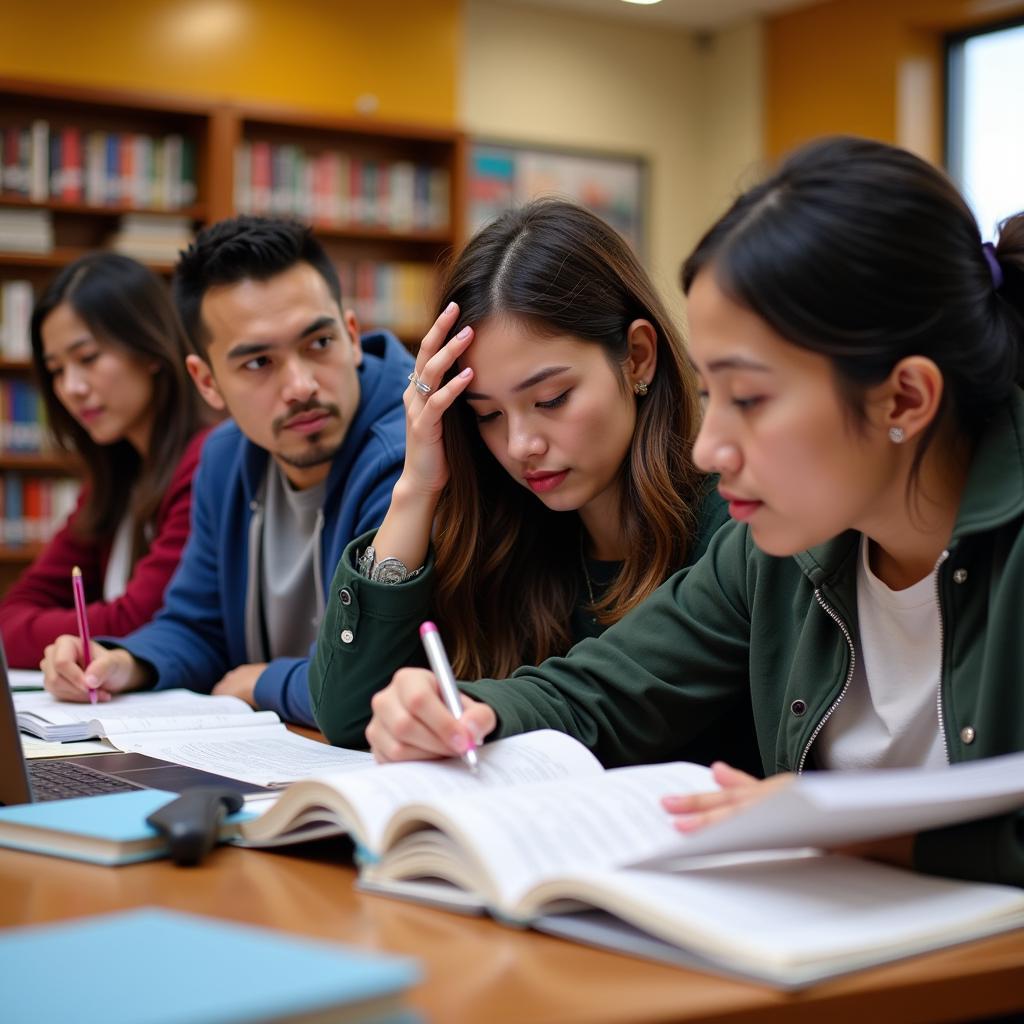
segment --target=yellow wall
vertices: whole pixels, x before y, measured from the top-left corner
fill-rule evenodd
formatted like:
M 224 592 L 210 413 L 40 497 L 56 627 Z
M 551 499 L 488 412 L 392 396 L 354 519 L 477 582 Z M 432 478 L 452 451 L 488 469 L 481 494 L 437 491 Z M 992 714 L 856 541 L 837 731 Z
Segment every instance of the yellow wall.
M 696 207 L 698 227 L 702 230 L 718 217 L 739 193 L 754 183 L 762 170 L 763 110 L 763 25 L 759 19 L 736 24 L 711 36 L 699 49 L 701 56 L 699 69 L 701 104 L 699 146 L 702 177 L 701 188 L 687 199 Z
M 461 17 L 460 0 L 119 0 L 14 0 L 4 5 L 0 33 L 0 75 L 281 104 L 340 114 L 354 114 L 358 97 L 368 94 L 377 98 L 376 115 L 383 119 L 450 125 L 454 123 Z
M 718 35 L 709 46 L 700 46 L 689 31 L 606 18 L 585 18 L 564 10 L 480 0 L 468 0 L 459 120 L 468 131 L 484 137 L 637 154 L 649 160 L 648 265 L 665 297 L 679 302 L 678 272 L 682 260 L 702 231 L 721 210 L 747 162 L 761 155 L 759 35 L 755 27 L 743 27 Z M 730 80 L 731 86 L 717 91 L 709 86 L 717 78 Z
M 765 27 L 766 112 L 764 149 L 773 157 L 814 136 L 837 132 L 852 132 L 904 145 L 939 163 L 942 157 L 942 127 L 943 35 L 952 31 L 1024 13 L 1021 0 L 833 0 L 769 18 Z

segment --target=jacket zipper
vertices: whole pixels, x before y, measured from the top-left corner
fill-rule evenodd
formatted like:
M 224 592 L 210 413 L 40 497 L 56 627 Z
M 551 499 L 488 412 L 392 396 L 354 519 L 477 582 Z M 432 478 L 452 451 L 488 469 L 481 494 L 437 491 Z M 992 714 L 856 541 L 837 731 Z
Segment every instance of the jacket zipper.
M 798 775 L 803 772 L 807 757 L 811 746 L 839 705 L 844 697 L 852 680 L 856 663 L 855 647 L 848 629 L 845 623 L 821 595 L 820 589 L 815 589 L 814 595 L 817 602 L 831 619 L 839 626 L 847 643 L 851 657 L 849 669 L 842 689 L 814 730 L 803 750 L 796 770 Z M 941 735 L 947 764 L 949 763 L 949 752 L 944 721 L 941 666 L 944 658 L 944 624 L 940 597 L 938 570 L 950 555 L 947 548 L 940 555 L 934 567 L 936 600 L 939 611 L 940 663 L 940 675 L 937 694 L 937 711 L 940 735 Z
M 935 578 L 935 592 L 939 623 L 940 655 L 940 671 L 937 692 L 937 712 L 939 732 L 942 740 L 946 763 L 950 764 L 950 755 L 944 719 L 943 683 L 944 645 L 945 644 L 944 625 L 940 591 L 939 569 L 949 556 L 950 550 L 946 549 L 940 554 L 933 571 Z
M 817 725 L 805 746 L 803 750 L 796 769 L 797 775 L 802 773 L 811 746 L 839 705 L 846 694 L 854 674 L 856 663 L 856 656 L 855 647 L 848 628 L 845 623 L 821 595 L 820 589 L 815 588 L 814 596 L 818 604 L 839 627 L 842 632 L 848 646 L 850 654 L 850 664 L 844 684 L 840 692 Z

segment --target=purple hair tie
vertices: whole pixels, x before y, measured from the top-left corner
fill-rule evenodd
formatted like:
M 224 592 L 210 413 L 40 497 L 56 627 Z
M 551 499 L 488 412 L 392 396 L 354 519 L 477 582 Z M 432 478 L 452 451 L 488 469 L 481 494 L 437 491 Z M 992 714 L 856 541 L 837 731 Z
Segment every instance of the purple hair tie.
M 1003 272 L 997 257 L 993 243 L 989 242 L 985 242 L 982 246 L 982 250 L 989 267 L 994 289 L 998 290 L 1002 287 L 1004 278 Z

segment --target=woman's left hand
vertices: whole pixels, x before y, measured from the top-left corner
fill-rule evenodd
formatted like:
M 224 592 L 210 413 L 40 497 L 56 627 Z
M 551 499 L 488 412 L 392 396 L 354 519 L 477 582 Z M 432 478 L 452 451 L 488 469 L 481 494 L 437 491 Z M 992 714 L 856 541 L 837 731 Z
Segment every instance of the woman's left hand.
M 722 788 L 715 791 L 689 795 L 669 796 L 662 798 L 662 807 L 674 816 L 673 825 L 679 832 L 690 833 L 729 816 L 746 806 L 767 796 L 791 783 L 794 777 L 793 773 L 785 773 L 761 780 L 721 762 L 716 762 L 711 765 L 714 780 Z

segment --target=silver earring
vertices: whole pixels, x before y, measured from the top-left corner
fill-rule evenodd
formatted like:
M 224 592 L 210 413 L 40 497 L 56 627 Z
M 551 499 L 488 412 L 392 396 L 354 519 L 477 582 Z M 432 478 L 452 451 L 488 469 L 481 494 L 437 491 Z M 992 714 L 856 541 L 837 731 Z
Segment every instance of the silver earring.
M 636 396 L 641 397 L 647 395 L 649 388 L 649 384 L 645 381 L 639 380 L 634 383 L 633 389 Z
M 900 444 L 904 442 L 905 438 L 905 432 L 903 428 L 898 426 L 889 427 L 888 435 L 891 441 L 895 444 Z

